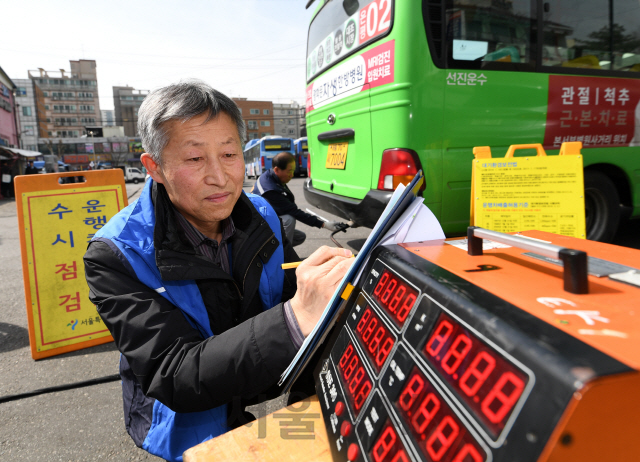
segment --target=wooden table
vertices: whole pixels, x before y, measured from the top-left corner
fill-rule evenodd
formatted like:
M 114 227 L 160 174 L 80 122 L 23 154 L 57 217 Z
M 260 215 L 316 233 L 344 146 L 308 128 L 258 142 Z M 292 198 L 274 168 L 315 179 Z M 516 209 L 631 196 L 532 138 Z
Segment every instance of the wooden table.
M 308 399 L 279 410 L 258 420 L 213 439 L 200 444 L 186 451 L 183 456 L 184 462 L 226 461 L 271 461 L 275 462 L 298 461 L 331 462 L 332 458 L 319 402 L 316 395 Z

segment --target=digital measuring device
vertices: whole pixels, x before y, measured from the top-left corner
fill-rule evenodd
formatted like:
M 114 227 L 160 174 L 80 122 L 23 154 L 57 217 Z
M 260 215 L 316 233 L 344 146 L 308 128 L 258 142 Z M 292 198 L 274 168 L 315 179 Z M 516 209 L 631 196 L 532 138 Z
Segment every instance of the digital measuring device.
M 387 462 L 422 461 L 463 462 L 507 461 L 636 460 L 640 455 L 640 373 L 640 287 L 615 278 L 624 272 L 633 282 L 633 262 L 640 262 L 640 251 L 533 231 L 518 237 L 503 235 L 507 246 L 487 241 L 481 255 L 469 255 L 466 240 L 437 241 L 379 247 L 374 251 L 329 338 L 315 370 L 315 381 L 334 460 Z M 609 262 L 610 273 L 600 270 L 597 276 L 589 275 L 585 258 L 581 269 L 563 257 L 567 249 L 579 249 L 582 256 Z M 557 246 L 560 257 L 555 261 L 546 255 Z M 477 249 L 478 239 L 470 230 L 469 242 Z

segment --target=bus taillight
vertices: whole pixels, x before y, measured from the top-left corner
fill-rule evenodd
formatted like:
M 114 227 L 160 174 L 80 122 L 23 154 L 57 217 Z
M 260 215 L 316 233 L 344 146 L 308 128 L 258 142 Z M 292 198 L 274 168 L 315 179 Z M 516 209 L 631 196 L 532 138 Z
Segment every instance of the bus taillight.
M 261 166 L 264 171 L 265 165 L 265 157 L 263 156 L 261 156 Z
M 405 149 L 396 148 L 394 149 L 386 149 L 383 153 L 378 184 L 378 190 L 393 190 L 401 183 L 407 185 L 422 167 L 416 151 Z M 424 182 L 420 190 L 422 192 L 425 188 Z

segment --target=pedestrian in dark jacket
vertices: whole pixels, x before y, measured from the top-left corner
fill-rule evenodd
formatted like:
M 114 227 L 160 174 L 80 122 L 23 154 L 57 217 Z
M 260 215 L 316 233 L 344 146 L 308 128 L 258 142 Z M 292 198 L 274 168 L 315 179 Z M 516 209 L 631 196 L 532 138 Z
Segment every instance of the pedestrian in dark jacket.
M 295 157 L 287 152 L 281 152 L 272 158 L 272 168 L 260 176 L 254 185 L 251 192 L 265 198 L 271 205 L 281 219 L 287 238 L 295 246 L 302 244 L 306 238 L 306 234 L 300 230 L 296 229 L 296 221 L 300 221 L 309 226 L 326 229 L 331 232 L 338 231 L 343 224 L 335 221 L 323 221 L 316 216 L 305 212 L 299 209 L 295 202 L 295 197 L 286 184 L 294 177 L 295 165 Z
M 13 190 L 12 185 L 13 180 L 12 171 L 10 164 L 6 161 L 2 161 L 0 164 L 0 198 L 8 198 L 12 197 Z
M 33 161 L 29 161 L 26 168 L 25 169 L 25 175 L 36 174 L 38 174 L 38 169 L 34 166 L 34 162 Z
M 161 88 L 147 96 L 139 111 L 138 126 L 145 152 L 140 158 L 150 175 L 140 198 L 109 221 L 92 239 L 84 258 L 90 297 L 122 353 L 120 364 L 126 429 L 138 446 L 167 460 L 178 460 L 185 450 L 245 422 L 243 408 L 277 394 L 277 381 L 315 324 L 351 262 L 349 251 L 324 247 L 315 252 L 293 272 L 284 273 L 279 265 L 299 258 L 285 237 L 276 214 L 263 198 L 243 193 L 244 167 L 242 148 L 245 130 L 240 111 L 230 99 L 200 81 L 190 81 Z

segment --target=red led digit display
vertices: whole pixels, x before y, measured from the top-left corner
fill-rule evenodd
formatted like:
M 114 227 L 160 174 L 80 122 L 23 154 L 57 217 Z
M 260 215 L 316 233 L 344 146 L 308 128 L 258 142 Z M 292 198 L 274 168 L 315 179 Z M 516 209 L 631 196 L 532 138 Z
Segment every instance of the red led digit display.
M 379 372 L 387 359 L 395 342 L 394 337 L 371 307 L 367 305 L 359 320 L 355 330 L 356 336 L 360 342 L 364 351 L 371 361 L 375 369 Z
M 339 361 L 338 366 L 340 373 L 340 377 L 347 395 L 347 401 L 357 417 L 373 386 L 372 381 L 365 369 L 363 362 L 359 356 L 352 342 L 349 342 Z
M 388 418 L 373 446 L 371 455 L 374 462 L 409 462 L 410 460 L 404 447 L 395 429 Z
M 415 366 L 408 379 L 395 404 L 408 426 L 419 448 L 427 460 L 447 462 L 484 462 L 486 458 L 486 453 L 454 413 L 438 392 Z
M 372 295 L 374 299 L 390 316 L 398 327 L 402 328 L 417 298 L 417 291 L 393 273 L 385 269 L 382 273 L 373 291 Z
M 477 418 L 487 428 L 495 439 L 503 429 L 515 405 L 523 392 L 528 380 L 528 376 L 448 315 L 441 313 L 432 332 L 428 338 L 422 352 L 427 360 L 451 386 L 456 394 L 470 407 Z

